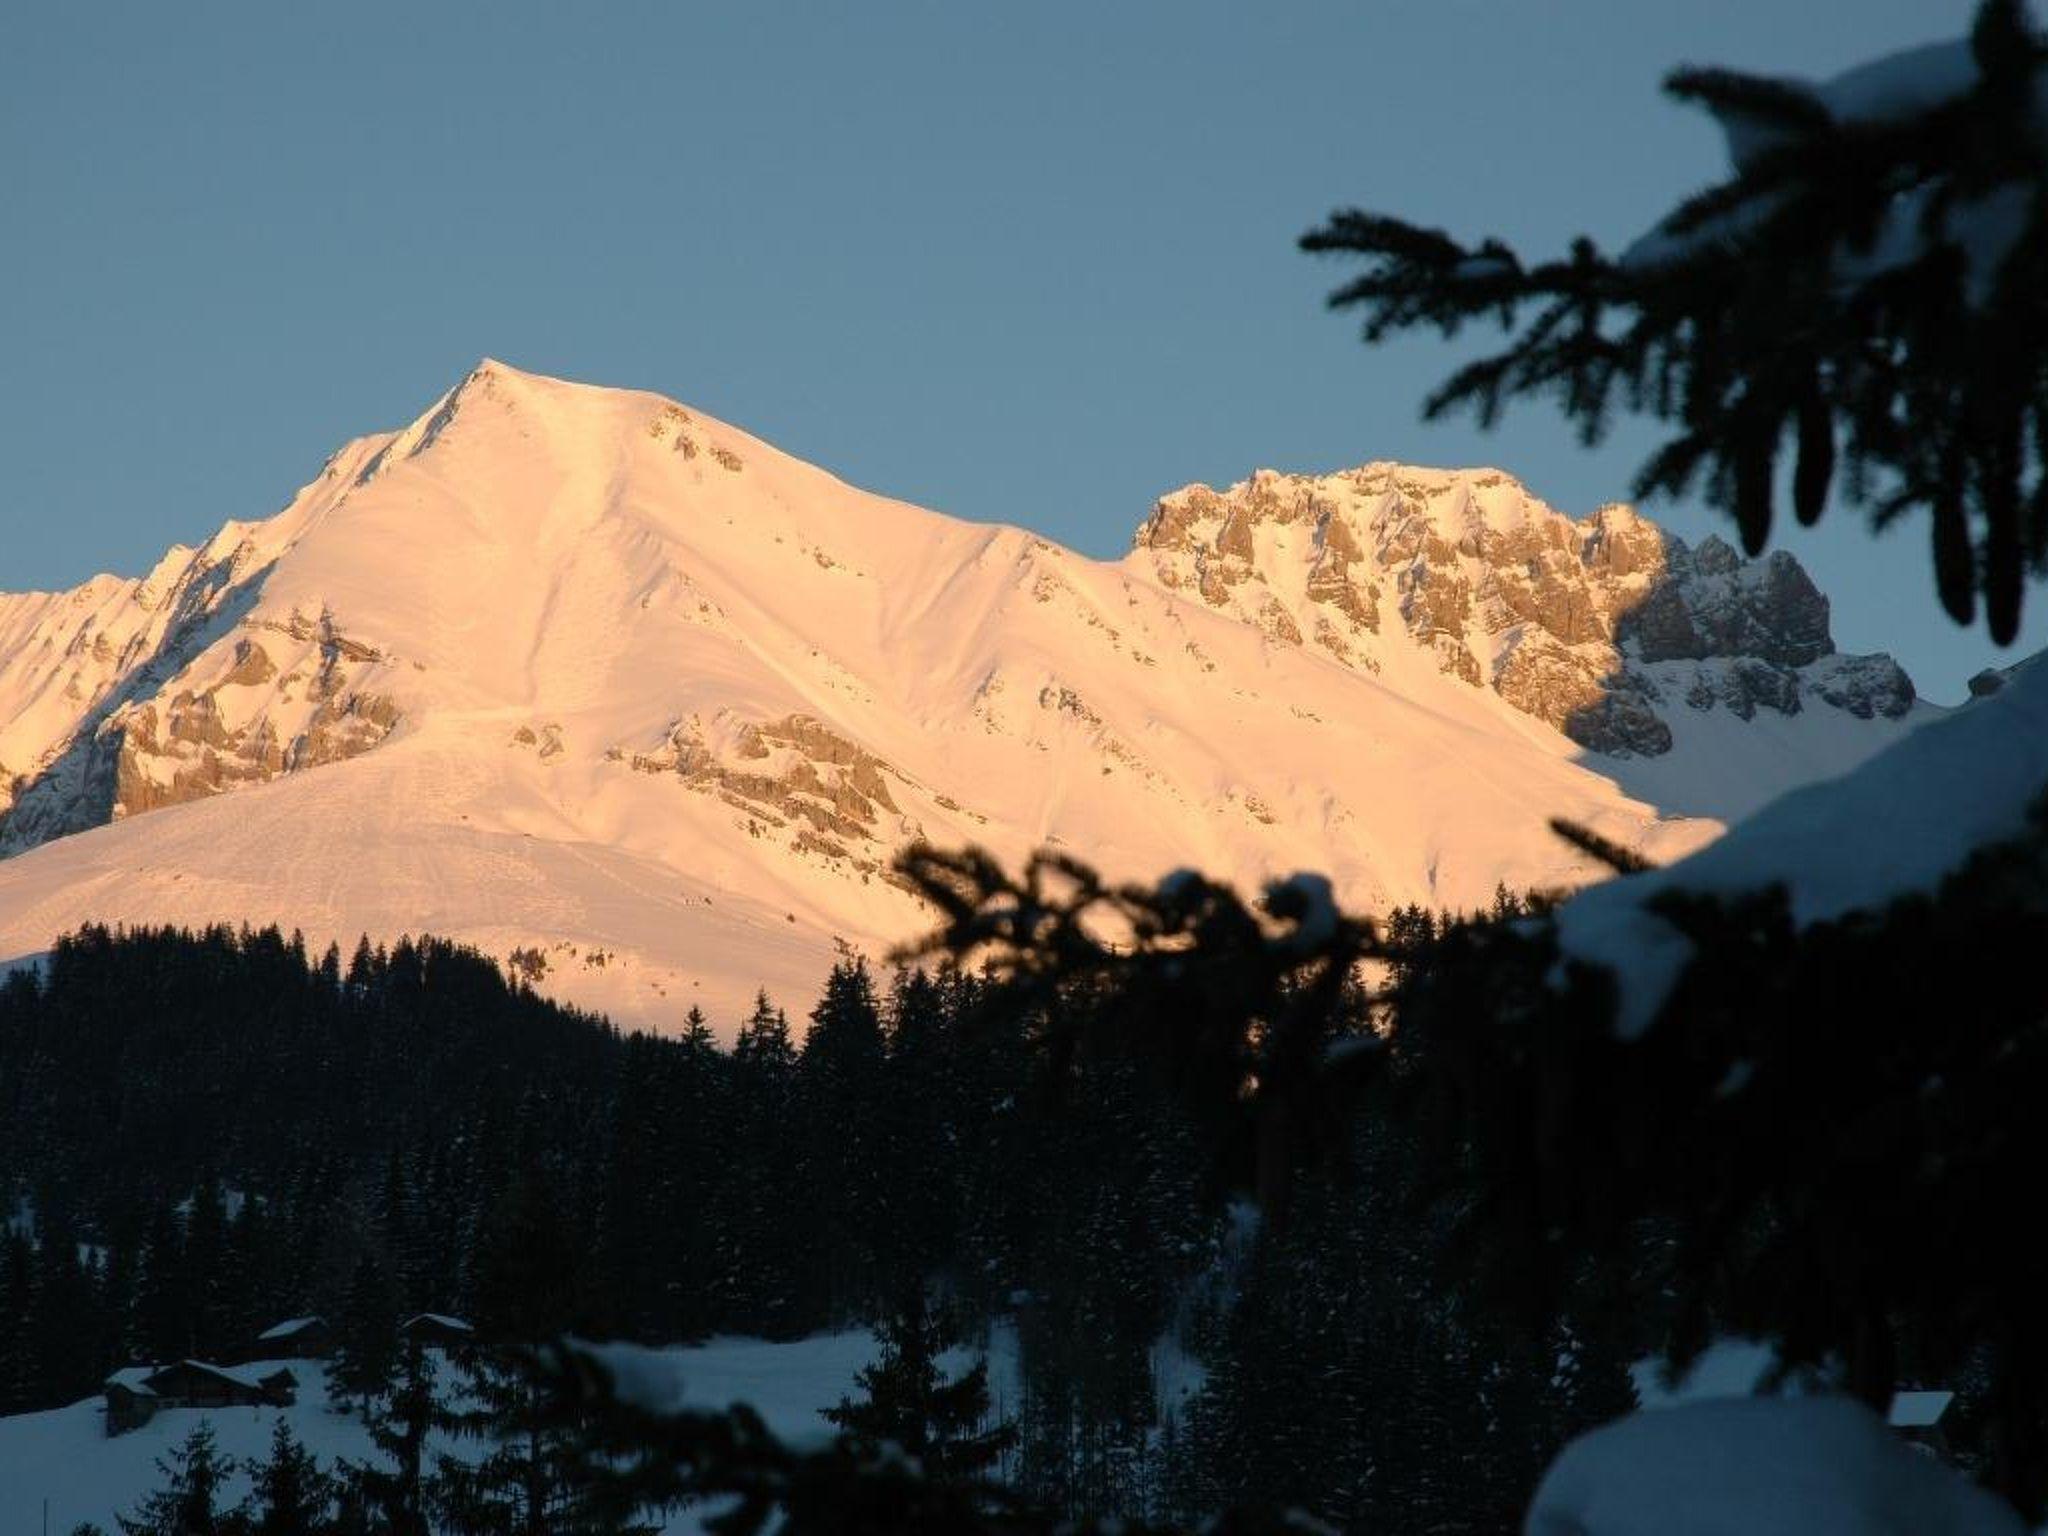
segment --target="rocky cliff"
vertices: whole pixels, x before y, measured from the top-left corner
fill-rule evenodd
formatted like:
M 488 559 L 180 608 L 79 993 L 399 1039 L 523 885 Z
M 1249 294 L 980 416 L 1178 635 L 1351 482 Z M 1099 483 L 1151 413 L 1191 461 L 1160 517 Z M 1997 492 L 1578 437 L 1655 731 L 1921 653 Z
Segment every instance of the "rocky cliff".
M 1587 750 L 1609 756 L 1657 756 L 1672 749 L 1671 710 L 1723 711 L 1748 721 L 1761 709 L 1789 716 L 1807 708 L 1840 709 L 1860 719 L 1902 717 L 1916 701 L 1912 681 L 1889 656 L 1840 656 L 1830 634 L 1828 601 L 1790 553 L 1745 562 L 1718 536 L 1691 547 L 1623 505 L 1610 505 L 1577 520 L 1555 510 L 1498 470 L 1443 471 L 1377 463 L 1323 478 L 1262 472 L 1221 492 L 1196 485 L 1163 497 L 1137 534 L 1136 549 L 1161 582 L 1255 625 L 1275 643 L 1318 649 L 1343 666 L 1377 672 L 1396 635 L 1429 653 L 1441 672 L 1556 727 Z
M 376 648 L 346 634 L 326 611 L 259 612 L 257 599 L 288 529 L 272 524 L 231 524 L 201 549 L 175 547 L 140 581 L 101 577 L 69 593 L 0 596 L 0 696 L 13 705 L 0 730 L 0 856 L 104 823 L 351 757 L 380 743 L 398 722 L 398 706 L 379 684 L 391 661 Z

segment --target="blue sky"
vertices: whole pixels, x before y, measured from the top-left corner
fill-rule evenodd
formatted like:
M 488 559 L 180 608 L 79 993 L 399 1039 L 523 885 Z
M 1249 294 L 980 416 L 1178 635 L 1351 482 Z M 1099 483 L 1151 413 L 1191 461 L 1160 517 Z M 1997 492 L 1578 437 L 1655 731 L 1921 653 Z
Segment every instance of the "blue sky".
M 71 584 L 100 569 L 141 572 L 167 544 L 279 507 L 345 437 L 403 423 L 486 353 L 535 370 L 671 393 L 866 486 L 969 517 L 1021 522 L 1096 555 L 1115 554 L 1161 490 L 1269 466 L 1321 471 L 1376 458 L 1501 465 L 1575 512 L 1622 494 L 1651 434 L 1627 428 L 1586 452 L 1546 407 L 1524 407 L 1498 432 L 1418 422 L 1419 399 L 1458 355 L 1427 339 L 1367 350 L 1321 300 L 1341 271 L 1295 253 L 1293 239 L 1333 205 L 1359 203 L 1542 252 L 1582 229 L 1617 243 L 1720 169 L 1718 134 L 1657 92 L 1665 69 L 1688 61 L 1821 74 L 1967 25 L 1966 0 L 1376 0 L 1228 5 L 1215 3 L 521 4 L 54 5 L 10 7 L 0 40 L 0 589 Z M 1792 546 L 1831 594 L 1844 647 L 1893 649 L 1937 699 L 1998 653 L 1939 616 L 1918 523 L 1878 542 L 1840 511 Z M 2048 644 L 2048 593 L 2038 593 L 2019 653 Z M 1692 538 L 1715 525 L 1697 506 L 1653 511 Z

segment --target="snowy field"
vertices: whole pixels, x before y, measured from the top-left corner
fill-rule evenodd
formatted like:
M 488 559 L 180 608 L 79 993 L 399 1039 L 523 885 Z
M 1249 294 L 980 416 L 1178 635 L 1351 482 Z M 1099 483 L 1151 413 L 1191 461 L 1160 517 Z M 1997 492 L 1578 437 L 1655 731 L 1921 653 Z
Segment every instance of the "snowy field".
M 362 1420 L 328 1405 L 325 1370 L 319 1361 L 289 1360 L 247 1366 L 259 1375 L 284 1365 L 299 1379 L 294 1407 L 162 1410 L 142 1429 L 107 1437 L 99 1396 L 59 1409 L 0 1418 L 0 1536 L 43 1536 L 46 1500 L 48 1531 L 66 1536 L 81 1522 L 93 1522 L 113 1536 L 116 1515 L 127 1514 L 162 1481 L 155 1463 L 178 1447 L 202 1419 L 212 1423 L 221 1454 L 240 1463 L 264 1460 L 279 1417 L 323 1464 L 374 1457 Z M 662 1411 L 751 1405 L 778 1437 L 793 1445 L 822 1445 L 836 1432 L 820 1412 L 855 1391 L 855 1376 L 878 1354 L 877 1342 L 866 1330 L 848 1330 L 783 1343 L 728 1336 L 697 1345 L 656 1348 L 621 1344 L 593 1345 L 627 1400 Z M 998 1419 L 1015 1419 L 1020 1397 L 1017 1339 L 1011 1326 L 999 1321 L 982 1346 L 958 1346 L 940 1359 L 949 1378 L 986 1359 L 992 1412 Z M 1204 1381 L 1203 1368 L 1169 1334 L 1152 1350 L 1154 1389 L 1163 1413 L 1181 1414 Z M 686 1511 L 664 1527 L 675 1536 L 688 1536 L 701 1528 Z M 248 1495 L 249 1478 L 238 1474 L 227 1487 L 224 1508 Z M 462 1442 L 437 1434 L 430 1452 L 462 1453 Z M 444 1393 L 452 1376 L 444 1369 L 440 1379 Z
M 155 1463 L 176 1448 L 202 1419 L 212 1422 L 222 1454 L 239 1462 L 259 1462 L 267 1456 L 275 1422 L 282 1415 L 302 1442 L 325 1464 L 374 1455 L 362 1421 L 328 1406 L 324 1371 L 319 1362 L 295 1360 L 257 1365 L 258 1372 L 286 1365 L 299 1379 L 298 1402 L 291 1408 L 178 1409 L 161 1412 L 147 1426 L 118 1436 L 106 1436 L 99 1397 L 56 1410 L 0 1418 L 0 1536 L 40 1536 L 45 1527 L 61 1536 L 88 1520 L 113 1533 L 116 1515 L 129 1513 L 161 1481 Z M 855 1375 L 875 1355 L 875 1342 L 864 1330 L 778 1343 L 732 1337 L 663 1350 L 616 1350 L 636 1362 L 643 1392 L 649 1379 L 661 1383 L 670 1406 L 708 1408 L 750 1402 L 778 1435 L 793 1441 L 820 1441 L 832 1432 L 818 1412 L 852 1390 Z M 993 1392 L 1014 1400 L 1014 1352 L 1006 1335 L 997 1334 L 990 1357 Z M 250 1481 L 239 1474 L 229 1485 L 226 1504 L 246 1496 Z M 679 1535 L 699 1528 L 684 1514 L 667 1526 Z M 458 1451 L 458 1442 L 436 1436 L 434 1451 Z M 963 1352 L 948 1360 L 956 1369 L 971 1358 Z

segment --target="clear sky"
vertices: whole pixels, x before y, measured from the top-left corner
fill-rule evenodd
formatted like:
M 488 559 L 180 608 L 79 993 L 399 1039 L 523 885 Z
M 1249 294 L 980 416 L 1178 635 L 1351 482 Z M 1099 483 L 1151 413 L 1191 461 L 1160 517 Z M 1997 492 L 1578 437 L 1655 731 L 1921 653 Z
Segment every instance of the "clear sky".
M 1324 471 L 1376 458 L 1500 465 L 1573 512 L 1622 495 L 1650 434 L 1634 428 L 1586 452 L 1546 407 L 1524 407 L 1497 433 L 1418 422 L 1419 399 L 1458 355 L 1429 339 L 1368 351 L 1321 300 L 1341 271 L 1295 253 L 1293 239 L 1334 205 L 1359 203 L 1545 252 L 1581 229 L 1618 244 L 1721 168 L 1718 133 L 1657 91 L 1664 70 L 1683 61 L 1826 74 L 1887 49 L 1963 31 L 1969 0 L 1413 0 L 917 3 L 164 5 L 153 3 L 8 6 L 0 36 L 0 590 L 71 584 L 100 569 L 140 573 L 167 545 L 279 507 L 347 436 L 402 424 L 487 353 L 526 368 L 675 395 L 863 485 L 964 516 L 1022 523 L 1097 555 L 1118 554 L 1158 493 L 1193 480 L 1226 483 L 1259 466 Z M 1939 616 L 1919 522 L 1878 543 L 1840 512 L 1792 544 L 1833 597 L 1840 644 L 1898 653 L 1931 697 L 1953 699 L 1976 668 L 2048 644 L 2048 592 L 2036 591 L 2021 647 L 2006 657 Z M 1689 538 L 1714 526 L 1699 507 L 1652 509 Z

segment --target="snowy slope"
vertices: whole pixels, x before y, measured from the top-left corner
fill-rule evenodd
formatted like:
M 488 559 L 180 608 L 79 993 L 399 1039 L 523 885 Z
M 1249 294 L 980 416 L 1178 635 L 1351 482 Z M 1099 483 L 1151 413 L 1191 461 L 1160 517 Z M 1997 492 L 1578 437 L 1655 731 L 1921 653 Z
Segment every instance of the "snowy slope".
M 1326 869 L 1349 904 L 1480 903 L 1495 887 L 1574 883 L 1594 873 L 1544 829 L 1564 813 L 1663 858 L 1700 846 L 1719 825 L 1663 813 L 1736 814 L 1768 790 L 1847 767 L 1930 712 L 1881 688 L 1867 718 L 1812 697 L 1802 712 L 1664 700 L 1672 744 L 1626 758 L 1589 751 L 1507 688 L 1447 672 L 1438 638 L 1414 623 L 1388 624 L 1341 656 L 1233 600 L 1259 586 L 1318 600 L 1285 538 L 1232 569 L 1232 603 L 1212 603 L 1173 567 L 1200 554 L 1150 536 L 1122 563 L 1094 562 L 1017 529 L 965 523 L 856 490 L 744 434 L 656 396 L 545 380 L 488 360 L 405 430 L 352 442 L 280 514 L 171 553 L 141 582 L 102 577 L 73 592 L 0 599 L 0 959 L 32 955 L 82 921 L 277 922 L 318 942 L 426 931 L 545 957 L 544 989 L 658 1028 L 698 1001 L 728 1030 L 759 984 L 801 1007 L 841 942 L 878 954 L 926 921 L 887 872 L 906 839 L 984 843 L 1011 859 L 1050 841 L 1127 877 L 1190 864 L 1244 882 L 1299 868 Z M 1514 516 L 1578 527 L 1521 494 Z M 1405 596 L 1427 541 L 1385 580 Z
M 1850 1399 L 1830 1396 L 1711 1400 L 1624 1417 L 1573 1441 L 1545 1474 L 1523 1527 L 1526 1536 L 2022 1536 L 2027 1528 L 2008 1505 L 1955 1469 L 1903 1441 L 1870 1409 Z
M 1147 564 L 1162 584 L 1254 625 L 1276 642 L 1322 652 L 1341 665 L 1428 695 L 1446 680 L 1484 690 L 1570 737 L 1631 793 L 1676 813 L 1736 819 L 1796 784 L 1836 771 L 1930 715 L 1908 677 L 1888 655 L 1846 656 L 1834 650 L 1828 601 L 1788 551 L 1746 562 L 1718 536 L 1693 547 L 1618 503 L 1573 520 L 1497 469 L 1437 470 L 1375 462 L 1339 474 L 1303 477 L 1264 470 L 1220 493 L 1197 485 L 1163 498 L 1139 533 L 1132 561 Z
M 40 1536 L 46 1499 L 50 1532 L 67 1532 L 86 1520 L 109 1532 L 161 1481 L 155 1463 L 177 1448 L 202 1419 L 212 1424 L 221 1453 L 241 1464 L 266 1459 L 275 1423 L 284 1416 L 296 1437 L 324 1464 L 378 1461 L 363 1422 L 327 1403 L 324 1366 L 316 1360 L 262 1362 L 256 1369 L 289 1368 L 300 1384 L 292 1408 L 167 1409 L 138 1430 L 108 1437 L 98 1396 L 47 1412 L 0 1417 L 0 1536 Z M 793 1444 L 823 1443 L 834 1431 L 818 1412 L 855 1390 L 854 1376 L 877 1354 L 875 1340 L 862 1330 L 778 1343 L 735 1337 L 658 1350 L 608 1346 L 609 1358 L 633 1357 L 641 1373 L 669 1384 L 662 1407 L 718 1410 L 740 1401 L 754 1406 L 772 1431 Z M 988 1356 L 993 1390 L 1015 1399 L 1015 1360 L 1010 1335 L 997 1333 Z M 473 1455 L 472 1443 L 436 1434 L 429 1454 Z M 230 1506 L 248 1495 L 251 1481 L 245 1471 L 230 1479 L 221 1502 Z M 670 1517 L 664 1529 L 679 1536 L 701 1529 L 686 1510 Z M 961 1349 L 946 1361 L 956 1371 L 971 1363 L 971 1353 Z M 442 1372 L 442 1391 L 453 1385 L 453 1372 Z

